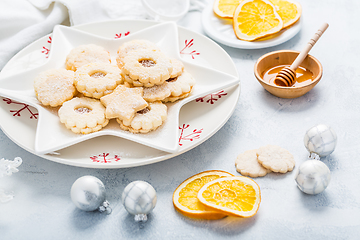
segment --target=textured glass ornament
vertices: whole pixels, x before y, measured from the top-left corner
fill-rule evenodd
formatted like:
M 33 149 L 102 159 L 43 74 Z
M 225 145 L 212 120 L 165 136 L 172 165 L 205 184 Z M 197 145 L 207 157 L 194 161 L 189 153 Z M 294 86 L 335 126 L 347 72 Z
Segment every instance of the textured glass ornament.
M 3 177 L 4 175 L 11 176 L 13 172 L 14 173 L 15 173 L 19 171 L 17 168 L 18 167 L 22 164 L 22 159 L 19 157 L 17 157 L 12 161 L 3 158 L 1 159 L 0 160 L 0 177 Z M 11 194 L 6 194 L 4 190 L 0 189 L 0 202 L 6 202 L 12 200 L 14 196 Z
M 12 161 L 2 158 L 0 161 L 0 177 L 2 177 L 5 175 L 9 176 L 13 174 L 11 173 L 14 173 L 20 171 L 16 168 L 19 167 L 22 163 L 22 159 L 19 157 L 17 157 Z
M 324 124 L 318 124 L 307 131 L 304 137 L 304 144 L 307 150 L 311 153 L 317 153 L 320 157 L 324 157 L 330 155 L 334 150 L 336 146 L 337 140 L 337 136 L 334 130 L 330 127 Z
M 77 179 L 73 184 L 71 188 L 71 198 L 76 207 L 82 210 L 87 211 L 91 211 L 98 210 L 101 212 L 111 213 L 111 209 L 107 200 L 106 199 L 105 187 L 103 183 L 97 178 L 92 176 L 84 176 Z
M 127 185 L 124 190 L 122 194 L 122 202 L 126 210 L 131 214 L 135 215 L 135 221 L 143 221 L 143 222 L 147 221 L 147 214 L 151 212 L 154 208 L 156 204 L 157 200 L 156 192 L 154 188 L 148 183 L 144 181 L 134 181 Z
M 295 175 L 295 180 L 300 190 L 308 194 L 316 194 L 320 193 L 326 189 L 330 182 L 331 178 L 330 170 L 323 162 L 319 161 L 318 156 L 314 154 L 311 157 L 315 158 L 312 160 L 308 160 L 301 164 L 299 168 L 297 168 Z

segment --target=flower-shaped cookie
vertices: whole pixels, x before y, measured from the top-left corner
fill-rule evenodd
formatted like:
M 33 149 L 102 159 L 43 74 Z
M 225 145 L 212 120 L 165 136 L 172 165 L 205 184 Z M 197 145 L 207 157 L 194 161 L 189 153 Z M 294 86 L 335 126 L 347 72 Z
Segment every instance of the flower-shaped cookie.
M 86 45 L 82 45 L 75 48 L 71 50 L 69 54 L 67 55 L 65 65 L 68 70 L 76 71 L 78 68 L 89 63 L 98 62 L 110 63 L 111 59 L 110 54 L 104 47 L 93 44 L 88 44 Z
M 105 107 L 101 104 L 99 100 L 94 99 L 85 97 L 79 98 L 77 97 L 65 102 L 59 110 L 58 113 L 60 120 L 60 122 L 64 123 L 66 127 L 75 133 L 79 133 L 86 134 L 98 131 L 104 127 L 108 124 L 109 120 L 105 118 Z
M 146 133 L 152 131 L 156 129 L 163 124 L 167 117 L 167 106 L 160 101 L 149 103 L 148 107 L 142 110 L 137 112 L 131 122 L 126 121 L 122 121 L 118 119 L 117 120 L 120 125 L 121 129 L 127 130 L 133 133 Z
M 266 174 L 271 171 L 265 168 L 258 162 L 257 151 L 255 148 L 254 150 L 250 150 L 246 151 L 243 153 L 239 154 L 235 162 L 236 170 L 240 173 L 245 176 L 256 177 L 261 177 L 266 175 Z
M 42 72 L 35 78 L 34 83 L 34 88 L 37 99 L 44 105 L 53 107 L 60 106 L 66 101 L 72 98 L 76 93 L 76 89 L 74 85 L 74 72 L 69 70 L 61 69 L 49 69 L 49 70 Z
M 193 87 L 195 84 L 195 79 L 186 71 L 184 71 L 180 76 L 167 80 L 167 84 L 168 84 L 171 91 L 171 93 L 167 98 L 163 99 L 163 102 L 173 102 L 183 98 L 188 97 L 191 92 Z
M 79 67 L 75 73 L 75 78 L 74 82 L 76 87 L 78 91 L 84 94 L 85 96 L 99 99 L 99 98 L 112 92 L 117 86 L 123 82 L 120 69 L 116 66 L 109 63 L 93 62 Z
M 258 160 L 260 164 L 266 168 L 272 170 L 270 171 L 276 172 L 285 173 L 289 171 L 292 171 L 295 165 L 295 161 L 293 155 L 287 150 L 278 146 L 274 145 L 267 145 L 261 147 L 257 150 Z
M 163 100 L 171 95 L 171 89 L 169 84 L 167 83 L 169 82 L 165 82 L 165 83 L 160 85 L 156 85 L 152 87 L 147 88 L 143 88 L 144 90 L 144 94 L 143 98 L 148 102 L 154 102 L 160 100 L 160 101 Z
M 149 50 L 150 49 L 139 49 L 132 52 L 124 58 L 124 65 L 122 71 L 124 75 L 125 80 L 131 83 L 135 82 L 139 85 L 142 85 L 146 87 L 163 84 L 167 79 L 169 79 L 173 68 L 172 64 L 169 58 L 164 54 L 162 52 Z
M 116 57 L 117 64 L 120 69 L 123 67 L 124 63 L 124 59 L 130 52 L 141 49 L 148 49 L 154 51 L 160 51 L 160 49 L 153 43 L 147 40 L 141 39 L 136 39 L 134 40 L 133 40 L 126 42 L 120 46 L 117 52 L 117 59 Z

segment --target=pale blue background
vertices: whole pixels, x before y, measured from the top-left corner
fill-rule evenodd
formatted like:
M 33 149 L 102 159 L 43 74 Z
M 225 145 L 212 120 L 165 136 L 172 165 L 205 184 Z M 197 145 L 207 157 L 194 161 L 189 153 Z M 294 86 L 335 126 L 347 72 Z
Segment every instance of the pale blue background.
M 0 178 L 0 188 L 14 193 L 15 197 L 12 201 L 0 205 L 0 239 L 210 239 L 359 239 L 360 231 L 360 142 L 359 138 L 360 102 L 359 43 L 360 1 L 299 0 L 303 7 L 302 30 L 291 40 L 278 46 L 259 50 L 240 50 L 221 45 L 233 59 L 239 72 L 242 90 L 238 104 L 232 117 L 213 137 L 191 151 L 169 160 L 146 166 L 124 169 L 88 169 L 63 165 L 40 158 L 21 149 L 0 131 L 0 156 L 11 160 L 18 156 L 24 160 L 18 172 L 9 177 Z M 238 175 L 234 166 L 235 157 L 241 152 L 271 143 L 279 145 L 293 153 L 298 167 L 308 155 L 303 143 L 303 136 L 308 129 L 318 123 L 328 124 L 338 133 L 338 145 L 333 154 L 321 160 L 331 169 L 332 177 L 329 187 L 323 193 L 313 196 L 304 194 L 295 186 L 294 171 L 283 175 L 273 174 L 255 179 L 262 191 L 262 201 L 257 215 L 248 219 L 230 217 L 215 221 L 192 220 L 178 213 L 172 205 L 172 193 L 183 180 L 201 171 L 219 169 Z M 297 99 L 280 99 L 266 92 L 256 80 L 253 74 L 253 66 L 259 57 L 271 51 L 283 49 L 301 50 L 322 22 L 329 22 L 329 28 L 310 53 L 322 62 L 324 70 L 323 78 L 311 92 Z M 70 189 L 73 182 L 82 175 L 93 175 L 102 180 L 107 188 L 107 198 L 113 210 L 111 216 L 95 212 L 81 212 L 70 201 Z M 121 194 L 126 185 L 135 180 L 143 180 L 152 184 L 158 195 L 158 202 L 146 223 L 135 223 L 121 204 Z M 200 12 L 191 12 L 177 24 L 203 34 Z

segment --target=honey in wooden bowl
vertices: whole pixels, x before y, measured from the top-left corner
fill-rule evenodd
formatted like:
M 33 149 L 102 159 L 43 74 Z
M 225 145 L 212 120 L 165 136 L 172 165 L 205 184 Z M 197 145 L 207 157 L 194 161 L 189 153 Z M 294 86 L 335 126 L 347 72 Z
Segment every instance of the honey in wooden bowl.
M 314 79 L 314 74 L 309 70 L 301 66 L 297 68 L 295 72 L 296 74 L 295 83 L 290 87 L 295 87 L 304 86 L 310 84 Z M 278 73 L 285 67 L 291 66 L 289 65 L 280 65 L 271 68 L 262 73 L 262 77 L 264 81 L 276 86 L 280 86 L 274 82 L 275 79 Z
M 320 80 L 322 76 L 323 69 L 321 63 L 317 59 L 310 55 L 305 58 L 297 70 L 297 82 L 291 87 L 286 87 L 275 85 L 273 82 L 273 74 L 277 75 L 275 74 L 278 72 L 285 66 L 291 65 L 294 60 L 295 60 L 299 53 L 298 51 L 286 50 L 281 50 L 268 53 L 259 58 L 254 67 L 254 73 L 256 77 L 259 82 L 267 91 L 276 96 L 283 98 L 296 98 L 301 96 L 305 94 L 311 90 Z

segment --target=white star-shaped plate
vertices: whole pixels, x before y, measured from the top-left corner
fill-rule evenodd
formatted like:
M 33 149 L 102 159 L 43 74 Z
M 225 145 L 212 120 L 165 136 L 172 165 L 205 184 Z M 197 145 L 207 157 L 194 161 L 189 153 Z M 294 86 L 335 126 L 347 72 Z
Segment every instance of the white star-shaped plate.
M 34 145 L 35 152 L 40 155 L 49 154 L 73 145 L 102 136 L 114 136 L 129 140 L 146 146 L 170 153 L 177 153 L 179 150 L 179 116 L 181 108 L 187 103 L 204 96 L 239 84 L 239 78 L 236 76 L 191 62 L 181 58 L 180 55 L 178 29 L 175 23 L 170 22 L 154 25 L 119 39 L 101 37 L 91 33 L 70 27 L 60 26 L 56 26 L 53 31 L 51 48 L 48 60 L 43 64 L 37 67 L 6 76 L 0 76 L 0 95 L 29 105 L 37 109 L 39 114 Z M 168 105 L 168 117 L 164 124 L 155 131 L 145 134 L 133 134 L 127 131 L 121 130 L 116 122 L 112 120 L 111 123 L 100 131 L 88 134 L 76 134 L 66 128 L 59 120 L 56 109 L 42 106 L 36 98 L 33 87 L 33 82 L 37 74 L 48 69 L 59 68 L 64 68 L 65 59 L 71 49 L 84 44 L 95 44 L 105 47 L 110 53 L 114 62 L 117 50 L 122 43 L 134 39 L 146 39 L 158 45 L 164 53 L 171 57 L 173 57 L 183 61 L 185 68 L 195 79 L 196 83 L 190 96 L 184 99 Z

